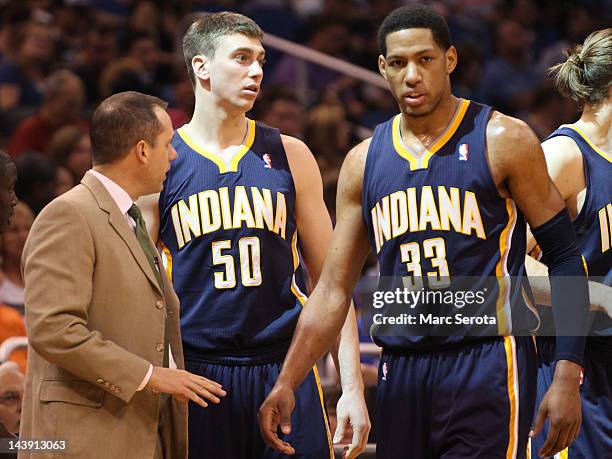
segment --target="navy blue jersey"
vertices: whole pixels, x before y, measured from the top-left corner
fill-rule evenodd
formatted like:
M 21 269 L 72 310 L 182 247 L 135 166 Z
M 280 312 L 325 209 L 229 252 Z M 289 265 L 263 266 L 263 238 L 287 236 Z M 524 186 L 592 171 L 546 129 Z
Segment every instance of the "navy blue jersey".
M 493 317 L 495 323 L 480 328 L 476 334 L 509 334 L 527 331 L 538 326 L 537 314 L 529 303 L 524 287 L 525 223 L 513 200 L 500 197 L 489 168 L 486 155 L 486 128 L 492 108 L 462 99 L 455 116 L 446 131 L 421 158 L 415 157 L 402 142 L 400 131 L 401 114 L 377 127 L 370 144 L 365 167 L 362 198 L 363 215 L 372 247 L 378 257 L 381 279 L 385 276 L 403 277 L 413 287 L 441 291 L 455 280 L 473 292 L 481 292 L 485 300 L 481 303 L 475 302 L 464 310 L 470 315 Z M 389 348 L 427 349 L 462 341 L 472 334 L 471 326 L 461 328 L 452 336 L 437 336 L 445 333 L 432 323 L 422 328 L 423 336 L 381 336 L 374 326 L 372 333 L 376 343 Z M 418 303 L 413 311 L 425 314 L 437 308 Z M 457 313 L 462 306 L 457 304 Z
M 577 145 L 582 153 L 586 187 L 586 193 L 583 205 L 573 222 L 577 237 L 588 275 L 591 280 L 612 286 L 612 157 L 592 143 L 576 125 L 563 125 L 548 137 L 565 136 L 571 138 Z M 588 346 L 603 346 L 612 352 L 612 321 L 606 313 L 593 313 L 593 325 L 592 334 L 607 337 L 603 339 L 595 337 L 588 340 Z
M 204 150 L 193 142 L 181 127 L 172 140 L 178 156 L 173 162 L 160 197 L 160 235 L 172 281 L 181 302 L 181 326 L 186 355 L 216 354 L 226 356 L 241 356 L 256 355 L 259 350 L 269 352 L 271 348 L 288 346 L 305 297 L 297 250 L 297 233 L 295 217 L 295 188 L 279 130 L 248 120 L 248 130 L 244 143 L 228 166 L 216 155 Z

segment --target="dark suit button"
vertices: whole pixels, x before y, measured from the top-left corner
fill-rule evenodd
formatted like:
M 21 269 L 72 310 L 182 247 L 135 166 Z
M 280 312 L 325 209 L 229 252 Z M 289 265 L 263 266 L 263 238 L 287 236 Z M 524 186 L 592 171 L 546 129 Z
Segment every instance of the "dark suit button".
M 158 300 L 155 304 L 156 308 L 159 309 L 163 309 L 164 307 L 164 302 L 162 300 Z
M 165 351 L 164 350 L 164 344 L 162 343 L 158 343 L 156 346 L 156 351 L 161 352 Z

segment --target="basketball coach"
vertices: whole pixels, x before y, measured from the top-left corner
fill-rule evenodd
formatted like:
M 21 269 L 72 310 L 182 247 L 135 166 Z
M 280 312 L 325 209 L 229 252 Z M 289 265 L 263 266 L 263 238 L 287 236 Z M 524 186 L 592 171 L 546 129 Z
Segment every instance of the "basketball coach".
M 204 398 L 217 404 L 225 393 L 218 384 L 184 371 L 179 324 L 178 300 L 163 270 L 159 269 L 159 255 L 148 235 L 139 209 L 134 203 L 139 197 L 160 191 L 168 168 L 176 153 L 171 143 L 173 132 L 164 101 L 134 91 L 114 95 L 103 101 L 93 114 L 90 130 L 94 165 L 79 185 L 53 201 L 40 213 L 30 232 L 23 255 L 26 319 L 29 344 L 27 375 L 21 422 L 20 440 L 56 440 L 36 444 L 38 451 L 21 450 L 19 458 L 187 458 L 187 400 L 207 407 Z

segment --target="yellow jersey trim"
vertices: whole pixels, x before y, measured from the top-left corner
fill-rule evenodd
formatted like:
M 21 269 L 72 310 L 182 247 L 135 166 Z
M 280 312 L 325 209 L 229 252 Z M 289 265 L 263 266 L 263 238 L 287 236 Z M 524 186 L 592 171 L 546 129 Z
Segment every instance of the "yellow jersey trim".
M 330 459 L 334 459 L 333 445 L 331 435 L 329 424 L 326 412 L 325 405 L 322 388 L 318 371 L 316 364 L 312 369 L 314 374 L 314 375 L 320 400 L 326 430 L 328 443 L 330 454 Z
M 500 234 L 499 245 L 499 259 L 496 265 L 496 274 L 499 290 L 496 308 L 498 323 L 498 331 L 500 335 L 506 335 L 511 333 L 511 323 L 509 295 L 511 280 L 508 275 L 507 268 L 507 259 L 510 246 L 511 238 L 517 218 L 513 201 L 510 199 L 506 199 L 506 209 L 508 216 L 508 222 Z
M 612 157 L 602 150 L 590 140 L 582 130 L 576 126 L 572 124 L 565 124 L 560 127 L 565 127 L 573 130 L 579 134 L 589 145 L 593 150 L 605 159 L 610 162 L 612 162 Z
M 221 174 L 229 172 L 237 172 L 239 163 L 244 156 L 250 149 L 254 142 L 255 136 L 255 121 L 247 119 L 247 132 L 244 143 L 240 147 L 238 151 L 230 161 L 229 165 L 224 161 L 222 157 L 215 153 L 206 150 L 202 148 L 188 135 L 183 127 L 179 128 L 177 132 L 187 145 L 195 151 L 195 152 L 208 159 L 217 165 Z
M 291 247 L 292 248 L 293 262 L 294 273 L 292 277 L 291 286 L 291 290 L 303 307 L 307 300 L 307 296 L 300 290 L 295 278 L 295 273 L 299 266 L 299 258 L 297 246 L 297 230 L 293 233 Z
M 589 273 L 587 262 L 585 257 L 583 256 L 581 256 L 583 264 L 583 268 L 584 266 L 586 276 L 588 277 Z
M 166 272 L 167 276 L 171 283 L 172 283 L 172 271 L 173 265 L 172 260 L 172 256 L 169 250 L 165 244 L 163 242 L 159 241 L 162 251 L 163 256 L 164 254 L 164 260 L 162 261 L 165 261 L 164 265 Z
M 518 413 L 519 405 L 518 382 L 518 377 L 516 363 L 516 359 L 515 338 L 511 336 L 504 336 L 504 346 L 506 355 L 507 367 L 507 384 L 510 410 L 509 425 L 509 441 L 506 455 L 506 459 L 516 459 L 517 455 L 518 437 Z
M 455 133 L 461 123 L 470 104 L 469 100 L 462 99 L 452 121 L 445 131 L 425 152 L 420 158 L 412 154 L 404 144 L 401 138 L 401 114 L 396 115 L 393 120 L 392 129 L 392 136 L 394 148 L 399 156 L 408 161 L 411 171 L 421 169 L 426 169 L 432 156 L 444 146 Z

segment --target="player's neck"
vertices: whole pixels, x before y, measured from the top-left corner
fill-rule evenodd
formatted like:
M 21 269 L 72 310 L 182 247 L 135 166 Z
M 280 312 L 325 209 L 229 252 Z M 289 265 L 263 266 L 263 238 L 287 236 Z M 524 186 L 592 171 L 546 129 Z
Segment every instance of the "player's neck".
M 612 140 L 612 104 L 606 102 L 598 105 L 585 105 L 581 118 L 576 123 L 594 143 L 605 151 L 609 151 Z
M 185 127 L 188 133 L 198 144 L 207 145 L 209 148 L 222 150 L 230 146 L 241 144 L 245 134 L 245 130 L 247 125 L 245 112 L 240 110 L 235 110 L 229 109 L 220 104 L 211 104 L 210 101 L 200 101 L 196 100 L 196 104 L 193 116 L 191 120 Z
M 412 116 L 405 114 L 402 115 L 401 131 L 403 136 L 407 135 L 408 131 L 421 140 L 425 146 L 436 139 L 447 129 L 453 118 L 459 105 L 459 99 L 451 94 L 449 97 L 444 96 L 438 105 L 430 113 L 420 116 Z

